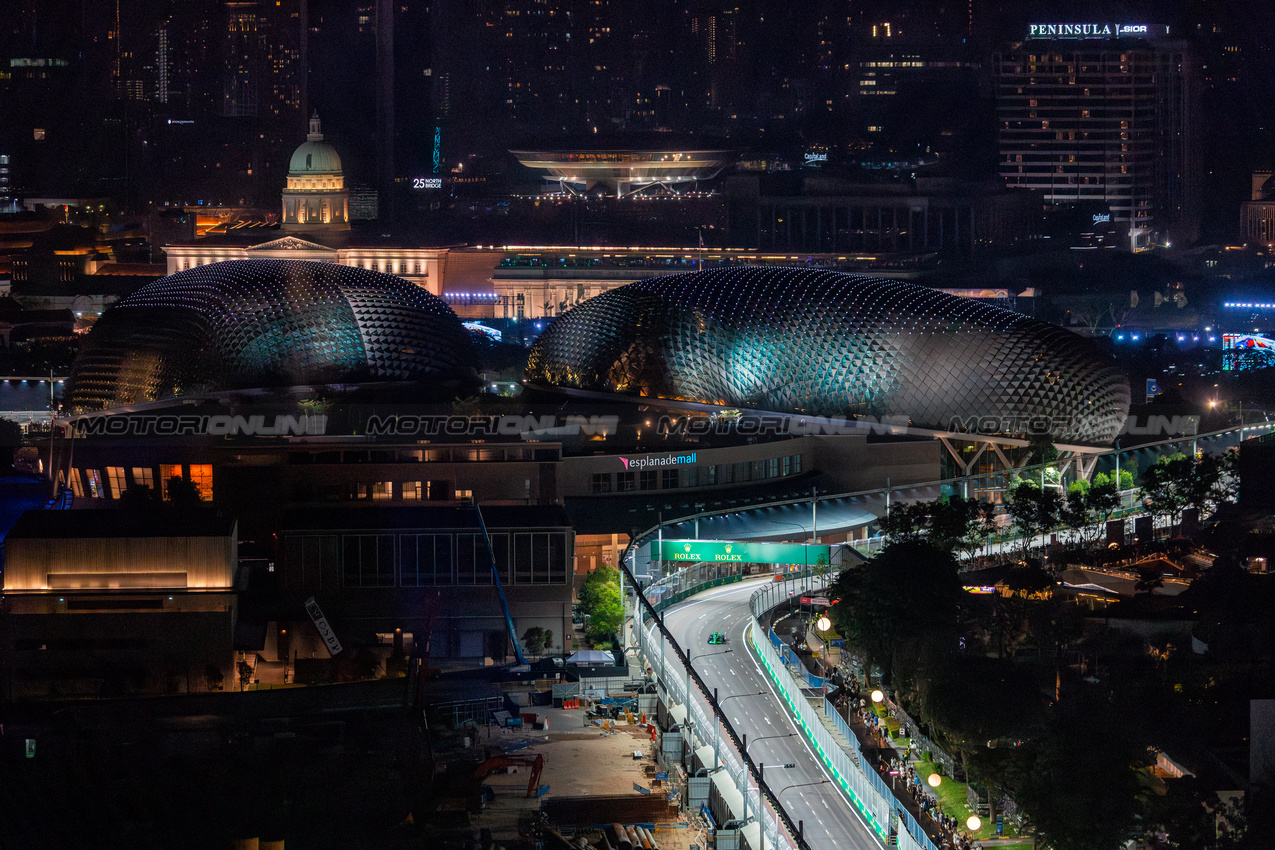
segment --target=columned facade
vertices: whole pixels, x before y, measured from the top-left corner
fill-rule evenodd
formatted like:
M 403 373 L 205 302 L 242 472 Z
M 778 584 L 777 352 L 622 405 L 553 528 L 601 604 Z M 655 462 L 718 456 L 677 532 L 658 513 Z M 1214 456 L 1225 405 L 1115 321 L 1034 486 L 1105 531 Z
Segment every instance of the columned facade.
M 284 230 L 306 232 L 350 230 L 349 193 L 345 186 L 340 159 L 331 145 L 325 143 L 318 115 L 311 117 L 307 141 L 297 148 L 292 157 L 282 200 L 282 226 Z
M 211 244 L 165 245 L 168 274 L 216 262 L 251 259 L 285 259 L 327 262 L 395 275 L 415 284 L 442 298 L 442 277 L 446 267 L 448 248 L 333 248 L 290 236 L 253 246 L 239 247 Z

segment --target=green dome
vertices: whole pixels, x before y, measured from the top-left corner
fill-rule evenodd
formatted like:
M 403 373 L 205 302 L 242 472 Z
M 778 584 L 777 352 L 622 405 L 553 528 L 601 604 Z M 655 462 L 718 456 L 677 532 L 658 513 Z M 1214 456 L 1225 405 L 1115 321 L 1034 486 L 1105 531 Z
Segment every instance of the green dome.
M 330 174 L 343 172 L 339 156 L 333 147 L 322 140 L 305 142 L 298 147 L 293 154 L 290 161 L 289 174 L 295 176 L 307 174 Z

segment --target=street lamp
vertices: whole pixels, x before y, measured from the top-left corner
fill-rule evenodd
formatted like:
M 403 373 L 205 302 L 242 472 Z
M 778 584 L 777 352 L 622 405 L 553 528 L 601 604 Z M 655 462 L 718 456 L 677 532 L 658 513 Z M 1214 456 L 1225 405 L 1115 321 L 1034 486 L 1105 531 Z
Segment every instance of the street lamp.
M 782 738 L 792 737 L 796 736 L 797 732 L 789 732 L 791 733 L 763 736 L 761 736 L 753 739 L 753 743 L 762 740 Z M 743 747 L 743 755 L 747 758 L 747 751 L 749 744 L 748 738 L 745 733 L 742 737 Z
M 784 792 L 793 788 L 815 786 L 827 784 L 831 784 L 829 780 L 825 779 L 816 782 L 800 783 L 792 784 L 785 787 L 775 794 L 775 798 L 776 802 L 780 802 L 780 798 Z M 800 846 L 804 841 L 804 822 L 798 819 L 798 842 Z
M 762 806 L 762 788 L 764 780 L 764 762 L 758 762 L 758 776 L 759 806 L 764 813 L 764 806 Z M 754 743 L 761 740 L 792 737 L 796 736 L 797 732 L 792 732 L 787 734 L 777 735 L 761 736 L 754 739 Z M 747 765 L 747 751 L 749 744 L 746 734 L 741 736 L 743 741 L 743 757 L 746 768 Z
M 936 771 L 935 773 L 931 773 L 927 779 L 927 784 L 932 788 L 938 788 L 941 783 L 941 777 Z
M 713 692 L 714 716 L 714 770 L 720 764 L 719 751 L 721 704 L 730 699 L 736 698 L 747 697 L 763 696 L 767 693 L 765 691 L 732 695 L 718 699 L 718 689 L 714 687 Z
M 690 678 L 692 663 L 696 658 L 700 658 L 729 653 L 733 651 L 732 649 L 726 649 L 721 651 L 703 653 L 696 655 L 688 655 L 685 680 L 686 688 L 686 721 L 688 728 L 688 735 L 687 744 L 692 744 L 689 734 L 689 727 L 693 725 L 691 713 L 691 701 Z
M 966 824 L 967 828 L 972 832 L 976 832 L 982 827 L 981 819 L 976 815 L 972 815 L 967 819 Z

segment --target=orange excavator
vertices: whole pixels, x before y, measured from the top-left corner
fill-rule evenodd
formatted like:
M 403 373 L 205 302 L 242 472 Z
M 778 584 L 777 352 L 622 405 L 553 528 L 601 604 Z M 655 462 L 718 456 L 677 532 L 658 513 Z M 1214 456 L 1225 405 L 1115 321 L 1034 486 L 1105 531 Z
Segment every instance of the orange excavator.
M 483 762 L 475 769 L 474 776 L 479 782 L 483 779 L 501 768 L 512 766 L 529 766 L 531 770 L 531 775 L 528 785 L 527 798 L 535 797 L 538 789 L 538 783 L 544 764 L 544 760 L 541 754 L 522 756 L 499 756 L 490 758 Z

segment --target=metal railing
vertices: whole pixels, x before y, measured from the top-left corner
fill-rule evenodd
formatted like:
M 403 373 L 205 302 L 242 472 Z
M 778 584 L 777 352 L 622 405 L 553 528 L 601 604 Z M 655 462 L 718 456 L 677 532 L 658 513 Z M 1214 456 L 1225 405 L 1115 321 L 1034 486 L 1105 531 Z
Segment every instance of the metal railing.
M 770 640 L 759 639 L 765 614 L 790 597 L 787 589 L 761 588 L 750 597 L 750 608 L 753 615 L 752 634 L 753 642 L 782 698 L 825 765 L 868 824 L 886 842 L 894 825 L 902 827 L 897 836 L 898 846 L 930 850 L 938 850 L 915 818 L 900 805 L 881 777 L 869 767 L 856 737 L 843 720 L 838 731 L 853 750 L 853 757 L 832 736 L 819 717 L 820 712 L 801 692 L 801 680 L 785 665 Z M 841 717 L 825 698 L 822 706 L 827 717 Z

